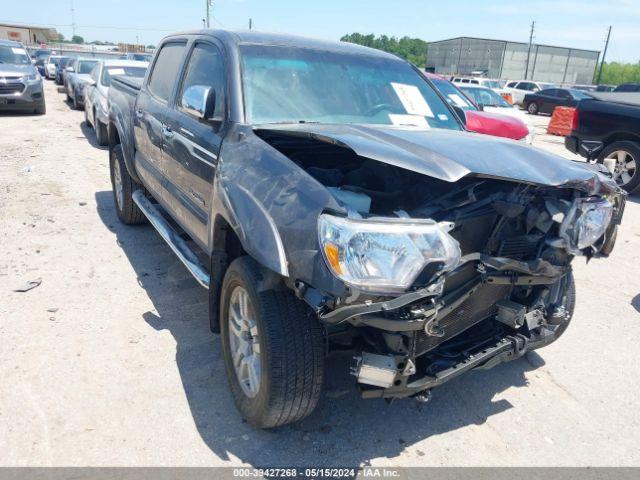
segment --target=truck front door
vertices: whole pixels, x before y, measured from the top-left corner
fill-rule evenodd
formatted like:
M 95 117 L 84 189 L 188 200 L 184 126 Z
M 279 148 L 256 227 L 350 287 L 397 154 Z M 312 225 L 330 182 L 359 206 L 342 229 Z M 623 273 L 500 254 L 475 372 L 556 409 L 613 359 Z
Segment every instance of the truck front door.
M 185 222 L 182 226 L 201 247 L 206 248 L 208 237 L 208 224 L 211 205 L 213 180 L 220 150 L 224 128 L 226 90 L 225 85 L 225 68 L 220 49 L 209 41 L 200 41 L 196 40 L 192 46 L 176 96 L 173 107 L 167 110 L 165 121 L 165 136 L 163 148 L 163 163 L 168 181 L 166 192 L 168 196 L 167 200 Z M 215 97 L 214 121 L 204 120 L 187 100 L 195 92 L 203 92 L 208 89 L 213 89 Z

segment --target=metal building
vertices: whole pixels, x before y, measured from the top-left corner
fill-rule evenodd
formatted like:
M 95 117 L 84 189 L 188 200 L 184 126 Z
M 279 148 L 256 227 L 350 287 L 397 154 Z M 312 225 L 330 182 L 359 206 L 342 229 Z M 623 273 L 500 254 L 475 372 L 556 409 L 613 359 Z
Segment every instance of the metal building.
M 528 43 L 465 37 L 458 37 L 429 43 L 427 55 L 427 70 L 446 75 L 461 74 L 468 75 L 475 71 L 486 71 L 485 76 L 492 78 L 511 79 L 515 80 L 526 79 L 563 84 L 592 84 L 600 52 L 589 50 L 533 44 L 529 58 L 527 71 Z

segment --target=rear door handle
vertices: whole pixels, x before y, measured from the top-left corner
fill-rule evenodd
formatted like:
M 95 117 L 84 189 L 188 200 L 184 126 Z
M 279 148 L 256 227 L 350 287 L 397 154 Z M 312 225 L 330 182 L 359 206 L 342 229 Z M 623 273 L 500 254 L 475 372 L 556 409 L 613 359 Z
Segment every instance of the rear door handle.
M 136 117 L 139 119 L 141 119 L 143 116 L 143 111 L 139 109 L 136 109 L 135 112 Z
M 162 130 L 164 136 L 168 138 L 169 138 L 173 136 L 173 132 L 170 126 L 163 125 Z

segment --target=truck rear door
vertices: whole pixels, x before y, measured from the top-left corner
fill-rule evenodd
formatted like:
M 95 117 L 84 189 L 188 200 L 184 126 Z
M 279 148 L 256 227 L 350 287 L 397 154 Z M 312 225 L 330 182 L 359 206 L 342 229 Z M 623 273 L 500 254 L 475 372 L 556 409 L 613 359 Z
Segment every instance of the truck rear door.
M 186 47 L 186 41 L 172 41 L 162 45 L 157 55 L 148 80 L 138 95 L 134 109 L 134 131 L 136 142 L 136 169 L 147 187 L 160 202 L 165 198 L 165 174 L 162 162 L 162 149 L 165 130 L 164 126 L 165 114 L 177 80 Z
M 226 89 L 225 63 L 221 51 L 212 39 L 193 41 L 175 97 L 173 104 L 167 111 L 165 119 L 165 135 L 163 147 L 163 164 L 168 180 L 167 188 L 168 202 L 176 209 L 179 216 L 185 220 L 182 226 L 201 247 L 206 247 L 208 239 L 208 226 L 214 174 L 218 161 L 224 128 Z M 202 92 L 209 88 L 215 92 L 215 106 L 213 118 L 220 120 L 212 121 L 204 120 L 186 99 L 193 98 L 193 92 Z

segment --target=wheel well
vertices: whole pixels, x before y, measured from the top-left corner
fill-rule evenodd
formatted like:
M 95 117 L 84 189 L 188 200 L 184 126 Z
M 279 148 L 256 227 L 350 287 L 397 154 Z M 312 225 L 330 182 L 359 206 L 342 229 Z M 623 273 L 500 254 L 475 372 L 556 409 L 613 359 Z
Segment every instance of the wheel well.
M 620 132 L 611 135 L 606 139 L 604 143 L 606 148 L 611 144 L 615 142 L 622 141 L 640 142 L 640 136 L 632 133 L 626 132 Z
M 211 331 L 218 334 L 220 330 L 219 315 L 219 305 L 220 291 L 224 275 L 230 263 L 237 258 L 246 254 L 238 237 L 229 223 L 221 216 L 217 216 L 213 225 L 213 235 L 212 237 L 213 249 L 211 253 L 210 264 L 209 307 L 209 318 Z
M 114 146 L 120 143 L 120 141 L 119 134 L 115 125 L 113 122 L 110 122 L 108 128 L 108 135 L 109 147 L 110 149 Z

